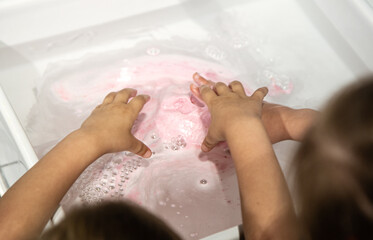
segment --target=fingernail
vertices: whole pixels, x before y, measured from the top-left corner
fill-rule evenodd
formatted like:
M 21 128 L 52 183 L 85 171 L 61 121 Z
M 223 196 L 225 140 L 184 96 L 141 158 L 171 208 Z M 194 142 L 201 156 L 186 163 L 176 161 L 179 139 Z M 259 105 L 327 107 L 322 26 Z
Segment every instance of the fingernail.
M 198 99 L 199 98 L 193 95 L 191 95 L 190 99 L 191 103 L 199 107 L 204 107 L 204 104 Z
M 202 151 L 207 152 L 208 152 L 209 149 L 203 144 L 201 147 Z
M 201 75 L 197 72 L 193 74 L 193 77 L 195 81 L 199 82 L 201 77 Z
M 144 95 L 145 98 L 147 102 L 150 100 L 150 96 L 148 95 Z
M 146 150 L 148 151 L 142 156 L 145 158 L 147 158 L 151 157 L 152 153 L 150 150 Z

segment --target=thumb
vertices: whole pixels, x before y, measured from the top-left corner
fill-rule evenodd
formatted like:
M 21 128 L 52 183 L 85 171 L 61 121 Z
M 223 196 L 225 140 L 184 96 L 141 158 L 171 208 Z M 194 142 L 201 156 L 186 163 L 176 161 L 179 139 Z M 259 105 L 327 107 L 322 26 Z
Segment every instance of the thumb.
M 210 133 L 210 131 L 209 131 L 203 142 L 201 146 L 202 151 L 204 152 L 208 152 L 212 150 L 219 142 L 219 141 L 212 137 Z
M 136 138 L 132 136 L 130 148 L 128 150 L 133 153 L 145 158 L 150 158 L 152 154 L 151 150 L 142 142 Z

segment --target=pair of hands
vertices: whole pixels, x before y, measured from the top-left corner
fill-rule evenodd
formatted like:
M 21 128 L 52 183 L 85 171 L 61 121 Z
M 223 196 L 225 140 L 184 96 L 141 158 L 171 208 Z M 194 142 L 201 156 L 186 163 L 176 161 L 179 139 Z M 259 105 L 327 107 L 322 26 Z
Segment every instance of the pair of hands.
M 113 92 L 107 95 L 102 104 L 98 105 L 84 122 L 79 130 L 80 131 L 95 139 L 98 150 L 101 155 L 109 152 L 130 151 L 145 158 L 149 158 L 152 154 L 150 149 L 142 142 L 134 137 L 131 132 L 132 127 L 135 121 L 143 107 L 149 100 L 151 96 L 145 95 L 137 95 L 137 90 L 127 88 L 117 92 Z M 236 127 L 243 123 L 250 118 L 261 118 L 262 114 L 263 99 L 268 92 L 268 88 L 261 88 L 255 91 L 251 96 L 247 96 L 241 82 L 235 81 L 228 85 L 220 82 L 216 83 L 205 79 L 197 73 L 192 77 L 197 85 L 191 84 L 191 90 L 193 94 L 204 101 L 208 108 L 211 114 L 211 123 L 207 135 L 202 144 L 201 149 L 206 152 L 211 151 L 220 141 L 225 141 L 227 131 L 230 131 L 231 127 Z

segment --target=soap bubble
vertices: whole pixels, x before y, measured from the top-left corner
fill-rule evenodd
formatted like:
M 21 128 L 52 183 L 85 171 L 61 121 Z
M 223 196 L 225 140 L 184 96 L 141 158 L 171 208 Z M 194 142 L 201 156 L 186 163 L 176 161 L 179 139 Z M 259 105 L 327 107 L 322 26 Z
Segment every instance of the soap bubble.
M 206 55 L 207 55 L 213 59 L 218 61 L 222 60 L 226 58 L 226 54 L 221 50 L 217 47 L 212 45 L 210 45 L 206 47 L 205 51 Z
M 166 149 L 170 148 L 172 150 L 176 151 L 182 148 L 185 148 L 187 144 L 183 136 L 181 135 L 179 135 L 176 137 L 171 138 L 171 140 L 169 144 L 168 145 L 170 146 L 165 147 Z
M 199 183 L 203 184 L 207 184 L 207 180 L 205 179 L 203 179 L 199 181 L 201 182 Z
M 242 34 L 240 34 L 234 37 L 233 38 L 232 43 L 234 44 L 232 44 L 235 49 L 239 49 L 245 47 L 249 44 L 249 40 L 247 36 Z
M 282 74 L 274 73 L 276 72 L 266 69 L 258 73 L 257 82 L 261 85 L 263 85 L 268 87 L 271 95 L 289 94 L 292 92 L 293 88 L 293 84 L 289 76 Z
M 198 233 L 192 233 L 191 232 L 190 237 L 194 238 L 194 237 L 198 236 Z
M 148 55 L 152 56 L 156 56 L 160 54 L 160 49 L 155 47 L 150 47 L 152 48 L 148 48 L 146 51 Z

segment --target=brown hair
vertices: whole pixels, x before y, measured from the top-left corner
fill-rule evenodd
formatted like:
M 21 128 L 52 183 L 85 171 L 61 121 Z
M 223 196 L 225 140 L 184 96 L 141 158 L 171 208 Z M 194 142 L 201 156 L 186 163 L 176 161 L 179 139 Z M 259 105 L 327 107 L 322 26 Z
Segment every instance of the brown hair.
M 137 239 L 172 240 L 177 240 L 181 239 L 174 231 L 158 218 L 141 208 L 132 203 L 116 202 L 107 202 L 96 205 L 80 207 L 68 213 L 64 220 L 53 227 L 41 236 L 40 240 L 63 240 L 67 239 L 72 240 L 129 240 Z
M 295 181 L 301 219 L 307 232 L 308 239 L 317 240 L 331 240 L 335 239 L 344 240 L 373 239 L 373 76 L 354 83 L 344 89 L 335 96 L 320 115 L 318 120 L 308 133 L 295 156 L 294 165 L 296 170 Z

